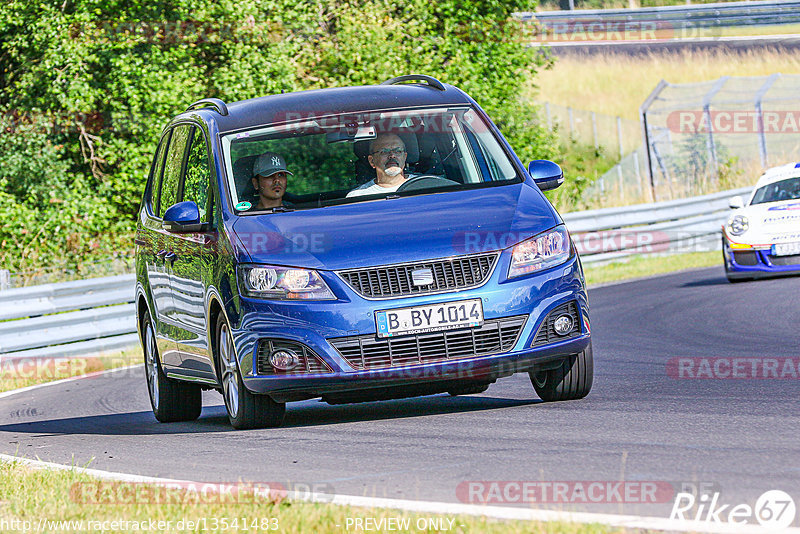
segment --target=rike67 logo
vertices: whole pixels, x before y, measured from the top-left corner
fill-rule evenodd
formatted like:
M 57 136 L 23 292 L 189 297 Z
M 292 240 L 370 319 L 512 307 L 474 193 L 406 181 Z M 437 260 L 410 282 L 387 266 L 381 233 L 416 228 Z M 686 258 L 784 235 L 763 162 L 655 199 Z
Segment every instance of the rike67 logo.
M 698 496 L 691 493 L 677 493 L 669 519 L 716 523 L 730 523 L 743 525 L 756 523 L 769 530 L 782 530 L 787 528 L 793 523 L 796 513 L 796 506 L 791 496 L 782 490 L 769 490 L 762 494 L 756 501 L 754 506 L 745 503 L 731 504 L 722 502 L 720 492 L 715 492 L 711 494 L 705 493 Z

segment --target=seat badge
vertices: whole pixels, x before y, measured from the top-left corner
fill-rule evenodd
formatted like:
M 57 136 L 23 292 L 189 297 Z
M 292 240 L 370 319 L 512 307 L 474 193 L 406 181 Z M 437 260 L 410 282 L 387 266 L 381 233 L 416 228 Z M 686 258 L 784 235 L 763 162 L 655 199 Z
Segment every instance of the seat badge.
M 433 283 L 433 274 L 431 268 L 425 268 L 421 269 L 417 269 L 411 272 L 411 276 L 414 286 L 425 286 L 429 285 Z

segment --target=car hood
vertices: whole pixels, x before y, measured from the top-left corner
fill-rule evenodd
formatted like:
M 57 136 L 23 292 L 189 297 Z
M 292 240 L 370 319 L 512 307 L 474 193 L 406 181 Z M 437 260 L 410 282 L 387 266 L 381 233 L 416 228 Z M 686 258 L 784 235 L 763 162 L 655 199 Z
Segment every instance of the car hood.
M 327 270 L 336 270 L 455 256 L 503 249 L 561 223 L 558 215 L 538 190 L 525 183 L 483 189 L 432 194 L 372 201 L 291 212 L 238 217 L 232 228 L 253 262 Z
M 754 245 L 800 241 L 800 199 L 752 205 L 735 210 L 729 217 L 729 221 L 734 215 L 745 215 L 748 219 L 750 229 L 741 236 L 731 238 L 738 243 Z

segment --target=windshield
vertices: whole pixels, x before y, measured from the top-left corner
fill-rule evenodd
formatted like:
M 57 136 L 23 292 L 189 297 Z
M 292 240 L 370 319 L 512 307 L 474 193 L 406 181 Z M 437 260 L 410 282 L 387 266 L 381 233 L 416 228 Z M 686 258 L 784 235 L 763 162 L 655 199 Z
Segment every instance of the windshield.
M 224 136 L 222 140 L 233 203 L 238 213 L 308 209 L 337 204 L 380 199 L 390 195 L 406 195 L 485 187 L 520 180 L 509 158 L 486 123 L 470 108 L 450 108 L 352 114 L 297 121 L 290 124 L 258 128 Z
M 800 199 L 800 177 L 795 177 L 766 185 L 758 189 L 755 193 L 752 200 L 751 205 L 765 203 L 787 200 Z

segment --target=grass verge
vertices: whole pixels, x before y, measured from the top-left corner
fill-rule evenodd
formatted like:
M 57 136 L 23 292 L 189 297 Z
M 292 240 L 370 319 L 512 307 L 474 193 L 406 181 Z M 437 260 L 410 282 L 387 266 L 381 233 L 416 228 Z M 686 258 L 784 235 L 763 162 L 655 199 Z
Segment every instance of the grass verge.
M 8 360 L 0 362 L 0 392 L 8 391 L 47 382 L 131 365 L 141 363 L 143 359 L 141 348 L 133 348 L 122 352 L 102 354 L 95 356 L 68 358 L 54 358 L 32 359 L 20 361 Z
M 720 251 L 710 251 L 708 252 L 697 252 L 664 256 L 643 255 L 635 256 L 626 261 L 613 262 L 601 265 L 584 264 L 584 268 L 587 285 L 592 286 L 623 280 L 639 278 L 689 269 L 717 266 L 722 270 L 722 260 Z
M 115 532 L 141 530 L 176 532 L 185 531 L 251 532 L 270 531 L 287 533 L 361 531 L 365 530 L 415 532 L 600 534 L 626 531 L 601 525 L 552 522 L 502 521 L 476 516 L 419 514 L 387 509 L 372 509 L 288 500 L 274 494 L 192 492 L 184 489 L 168 489 L 162 486 L 123 482 L 101 481 L 78 471 L 37 470 L 18 463 L 0 463 L 0 525 L 3 531 L 83 531 L 104 529 Z M 355 521 L 360 519 L 363 525 L 384 526 L 371 529 L 355 528 Z M 401 528 L 386 528 L 390 524 Z

